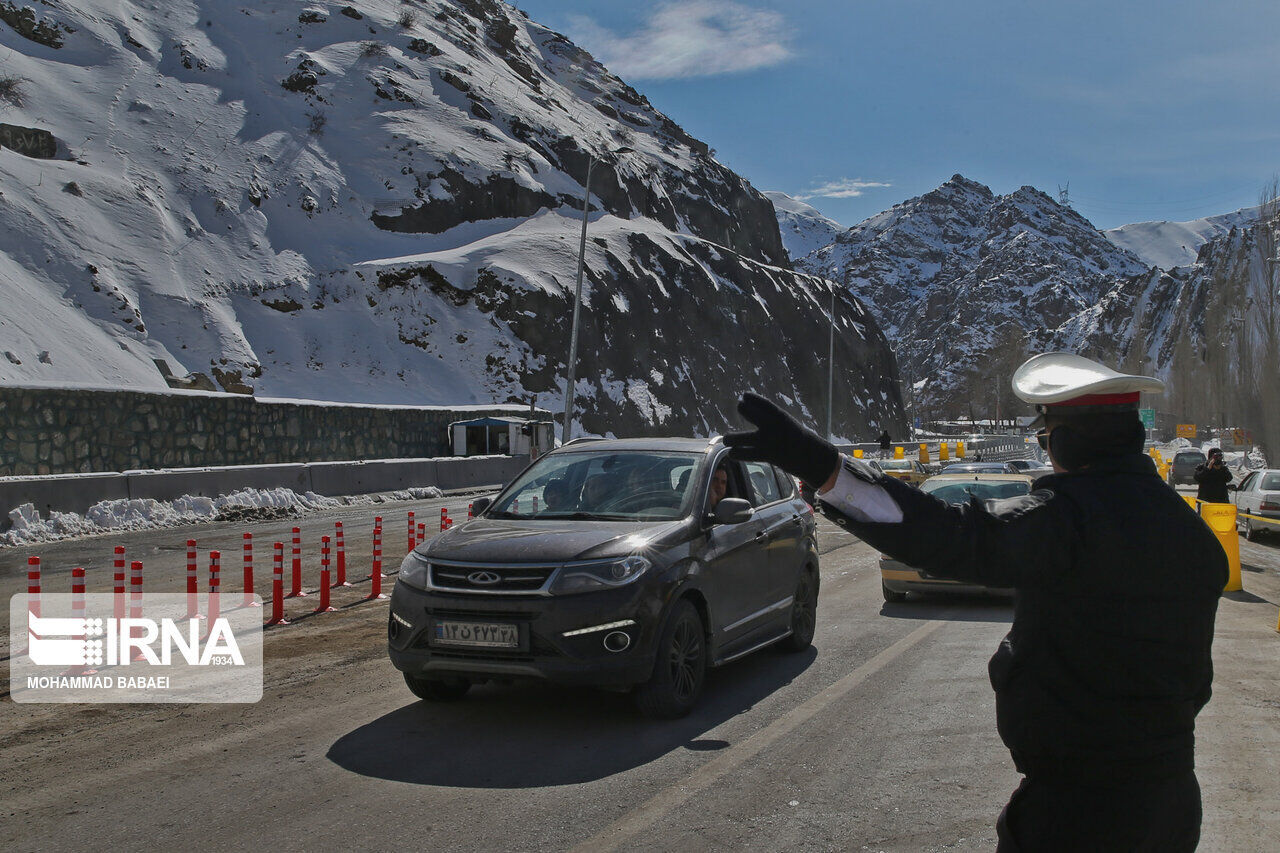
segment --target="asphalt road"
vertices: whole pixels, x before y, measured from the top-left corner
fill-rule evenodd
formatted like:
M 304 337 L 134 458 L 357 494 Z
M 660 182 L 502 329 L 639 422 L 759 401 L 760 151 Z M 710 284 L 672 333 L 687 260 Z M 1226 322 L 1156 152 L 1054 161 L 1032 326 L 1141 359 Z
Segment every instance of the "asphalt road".
M 994 820 L 1018 778 L 997 735 L 985 664 L 1011 619 L 1008 604 L 985 598 L 913 598 L 903 605 L 883 604 L 874 551 L 822 520 L 822 591 L 815 647 L 797 656 L 765 651 L 711 672 L 700 708 L 683 721 L 657 722 L 637 718 L 626 696 L 586 689 L 482 685 L 456 705 L 415 701 L 385 657 L 385 603 L 359 603 L 368 585 L 334 591 L 338 612 L 302 619 L 267 632 L 264 697 L 254 705 L 0 705 L 0 848 L 17 851 L 154 846 L 216 850 L 413 849 L 494 850 L 991 850 L 995 843 Z M 1258 543 L 1241 542 L 1246 592 L 1224 596 L 1217 621 L 1215 697 L 1199 718 L 1199 765 L 1205 803 L 1203 850 L 1280 850 L 1280 691 L 1277 686 L 1280 537 Z M 19 588 L 28 552 L 42 554 L 53 589 L 77 561 L 97 569 L 106 589 L 111 548 L 118 541 L 147 563 L 148 591 L 181 590 L 186 538 L 233 555 L 227 575 L 237 590 L 240 532 L 251 528 L 257 542 L 286 541 L 293 519 L 260 523 L 207 525 L 0 551 L 0 580 L 7 594 Z M 341 516 L 346 525 L 352 577 L 367 575 L 372 507 L 314 514 L 303 520 L 304 538 L 313 543 Z M 465 498 L 386 505 L 388 569 L 405 553 L 404 510 L 411 507 L 438 523 L 440 504 L 465 507 Z M 313 598 L 289 602 L 291 616 L 313 607 Z

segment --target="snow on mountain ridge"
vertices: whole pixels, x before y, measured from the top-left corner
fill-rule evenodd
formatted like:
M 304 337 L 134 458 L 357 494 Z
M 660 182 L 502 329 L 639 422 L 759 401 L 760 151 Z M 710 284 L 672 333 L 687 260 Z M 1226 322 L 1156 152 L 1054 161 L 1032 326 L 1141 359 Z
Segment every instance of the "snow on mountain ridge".
M 72 28 L 59 49 L 36 45 L 0 24 L 0 42 L 13 53 L 7 69 L 23 80 L 26 106 L 10 111 L 8 122 L 50 130 L 62 142 L 60 159 L 43 160 L 0 149 L 0 267 L 10 308 L 0 320 L 7 358 L 0 358 L 0 381 L 79 381 L 153 390 L 167 385 L 150 360 L 163 359 L 176 373 L 207 372 L 223 385 L 275 396 L 394 403 L 460 403 L 525 399 L 533 392 L 554 410 L 561 395 L 584 177 L 594 156 L 580 378 L 588 428 L 604 431 L 633 420 L 648 431 L 721 430 L 743 380 L 821 412 L 826 383 L 809 380 L 807 342 L 826 326 L 827 284 L 791 271 L 770 203 L 640 95 L 567 40 L 496 0 L 366 0 L 358 6 L 269 0 L 241 8 L 208 0 L 178 0 L 158 8 L 123 0 L 53 3 L 41 12 Z M 849 432 L 902 417 L 883 339 L 857 300 L 845 299 L 841 319 L 869 331 L 846 346 L 850 400 L 873 400 L 836 413 Z M 781 356 L 738 377 L 751 356 L 742 347 L 776 324 Z M 675 379 L 707 373 L 697 387 Z M 592 299 L 605 286 L 618 298 Z M 612 399 L 613 382 L 631 390 Z
M 921 397 L 928 403 L 957 405 L 968 391 L 967 374 L 990 363 L 994 353 L 1007 351 L 1014 337 L 1025 346 L 1047 339 L 1047 333 L 1098 301 L 1120 277 L 1142 274 L 1147 268 L 1140 259 L 1106 240 L 1083 217 L 1030 186 L 1000 197 L 981 184 L 957 174 L 933 191 L 894 206 L 839 235 L 835 242 L 800 260 L 799 267 L 836 279 L 866 303 L 897 348 L 899 367 L 905 377 L 931 377 Z
M 1182 222 L 1154 221 L 1133 223 L 1102 232 L 1115 244 L 1130 251 L 1152 266 L 1167 270 L 1195 263 L 1200 248 L 1213 238 L 1224 235 L 1233 227 L 1246 227 L 1257 219 L 1258 207 L 1251 207 L 1215 216 Z

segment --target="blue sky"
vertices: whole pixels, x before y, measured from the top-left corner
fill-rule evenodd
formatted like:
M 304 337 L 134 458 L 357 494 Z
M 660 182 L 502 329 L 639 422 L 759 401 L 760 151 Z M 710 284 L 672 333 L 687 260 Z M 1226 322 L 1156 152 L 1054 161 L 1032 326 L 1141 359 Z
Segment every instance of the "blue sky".
M 1068 183 L 1072 206 L 1102 229 L 1143 220 L 1187 220 L 1255 205 L 1262 185 L 1280 171 L 1280 3 L 1270 0 L 1163 2 L 1152 0 L 1075 0 L 1057 4 L 999 0 L 683 0 L 652 3 L 617 0 L 516 0 L 531 18 L 570 36 L 690 132 L 716 149 L 718 158 L 763 190 L 787 191 L 848 226 L 962 173 L 1002 194 L 1028 183 L 1053 195 Z

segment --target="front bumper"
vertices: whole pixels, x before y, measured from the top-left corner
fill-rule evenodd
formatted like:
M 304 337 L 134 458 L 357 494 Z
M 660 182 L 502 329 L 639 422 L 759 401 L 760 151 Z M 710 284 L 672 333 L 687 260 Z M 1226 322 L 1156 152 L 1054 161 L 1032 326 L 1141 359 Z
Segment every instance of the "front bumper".
M 880 564 L 882 583 L 891 592 L 905 593 L 910 592 L 983 594 L 1005 596 L 1013 596 L 1013 589 L 992 588 L 979 584 L 968 583 L 930 576 L 899 561 L 881 559 Z
M 474 680 L 537 679 L 556 683 L 624 686 L 646 681 L 653 671 L 655 638 L 660 624 L 662 595 L 643 580 L 617 589 L 561 596 L 496 596 L 428 592 L 397 581 L 392 593 L 388 626 L 388 652 L 393 665 L 405 673 L 422 677 L 464 677 Z M 433 642 L 433 625 L 439 620 L 516 625 L 521 646 L 512 650 L 438 645 Z M 624 651 L 612 652 L 603 647 L 603 638 L 614 630 L 625 632 L 632 642 Z M 633 619 L 634 625 L 566 637 L 563 633 Z

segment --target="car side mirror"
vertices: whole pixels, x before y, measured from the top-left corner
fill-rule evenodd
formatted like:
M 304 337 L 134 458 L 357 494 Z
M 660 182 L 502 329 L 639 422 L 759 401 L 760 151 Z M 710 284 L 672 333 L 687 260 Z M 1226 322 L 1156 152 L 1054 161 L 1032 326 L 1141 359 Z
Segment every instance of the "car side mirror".
M 472 511 L 473 515 L 479 515 L 485 511 L 492 503 L 492 499 L 488 497 L 482 497 L 472 502 Z
M 739 524 L 749 521 L 753 514 L 752 508 L 747 500 L 738 498 L 723 498 L 717 505 L 712 515 L 712 519 L 715 523 L 724 524 Z
M 1227 490 L 1234 491 L 1238 490 L 1238 485 L 1233 483 L 1228 483 L 1226 486 Z

